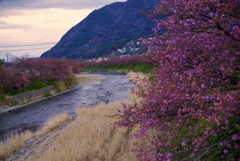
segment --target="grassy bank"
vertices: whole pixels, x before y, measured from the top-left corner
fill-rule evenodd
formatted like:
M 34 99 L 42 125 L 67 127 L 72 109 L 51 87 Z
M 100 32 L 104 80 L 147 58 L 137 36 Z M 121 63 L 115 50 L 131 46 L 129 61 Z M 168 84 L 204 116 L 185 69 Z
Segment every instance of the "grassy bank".
M 14 105 L 18 105 L 18 102 L 15 101 L 11 99 L 14 98 L 22 97 L 23 95 L 24 94 L 31 93 L 35 91 L 42 91 L 40 90 L 48 87 L 51 88 L 55 89 L 46 93 L 38 95 L 38 93 L 36 96 L 29 98 L 23 98 L 25 99 L 20 102 L 24 102 L 27 103 L 28 101 L 32 101 L 45 97 L 50 96 L 57 93 L 64 91 L 68 89 L 72 86 L 77 84 L 78 81 L 77 80 L 76 76 L 73 76 L 73 77 L 65 79 L 66 80 L 56 81 L 51 81 L 46 83 L 41 81 L 34 81 L 30 83 L 30 85 L 25 87 L 20 90 L 11 89 L 5 88 L 5 90 L 4 92 L 0 94 L 0 106 L 3 105 L 10 105 L 10 106 Z M 25 101 L 28 100 L 27 102 Z
M 90 75 L 83 74 L 85 75 L 78 74 L 71 78 L 69 78 L 63 81 L 53 82 L 50 84 L 48 84 L 40 82 L 35 82 L 33 86 L 26 87 L 24 88 L 20 91 L 12 91 L 11 93 L 5 94 L 4 95 L 2 98 L 0 93 L 0 106 L 9 105 L 9 106 L 16 105 L 20 105 L 28 103 L 32 101 L 38 100 L 42 98 L 52 96 L 60 92 L 63 92 L 68 89 L 70 89 L 75 86 L 74 85 L 83 83 L 96 80 L 98 76 L 94 75 Z M 46 87 L 50 87 L 48 88 L 52 90 L 45 90 Z
M 138 72 L 144 72 L 144 73 L 148 72 L 152 70 L 154 66 L 151 64 L 131 64 L 127 65 L 123 65 L 107 66 L 90 66 L 85 68 L 84 71 L 87 72 L 104 71 L 122 71 L 131 72 L 129 71 Z

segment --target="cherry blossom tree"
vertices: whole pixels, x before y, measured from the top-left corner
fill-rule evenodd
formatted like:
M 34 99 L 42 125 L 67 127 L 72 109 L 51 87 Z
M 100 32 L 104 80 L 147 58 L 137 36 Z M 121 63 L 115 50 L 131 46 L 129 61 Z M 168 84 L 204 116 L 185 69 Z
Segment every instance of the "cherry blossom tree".
M 128 105 L 123 105 L 123 109 L 114 117 L 120 118 L 116 125 L 131 127 L 140 126 L 140 130 L 134 136 L 145 138 L 145 142 L 137 146 L 134 151 L 138 152 L 138 157 L 142 160 L 202 160 L 206 159 L 231 160 L 240 159 L 240 115 L 239 92 L 240 86 L 239 82 L 240 74 L 240 0 L 162 0 L 159 5 L 149 16 L 158 23 L 154 29 L 155 35 L 151 42 L 144 40 L 148 47 L 149 61 L 158 67 L 154 69 L 154 79 L 150 81 L 143 79 L 139 90 L 134 92 L 143 99 L 140 104 Z M 159 20 L 158 17 L 166 16 L 166 19 Z M 167 31 L 161 36 L 162 31 Z
M 26 87 L 30 83 L 27 77 L 23 76 L 16 68 L 12 67 L 8 67 L 3 70 L 1 67 L 0 72 L 0 84 L 2 84 L 2 87 L 19 91 L 24 87 Z
M 72 60 L 60 59 L 46 58 L 44 59 L 17 59 L 13 62 L 6 65 L 2 67 L 0 67 L 0 82 L 1 90 L 6 89 L 4 90 L 16 91 L 12 93 L 17 93 L 17 91 L 21 91 L 23 87 L 31 86 L 31 83 L 35 81 L 36 82 L 40 82 L 44 84 L 47 84 L 48 82 L 61 81 L 67 81 L 67 79 L 72 79 L 74 75 L 74 73 L 78 73 L 81 72 L 81 67 L 78 61 Z
M 64 79 L 72 77 L 74 73 L 79 73 L 81 72 L 81 68 L 80 64 L 76 61 L 72 60 L 61 59 L 47 58 L 43 58 L 41 59 L 29 59 L 22 61 L 17 65 L 22 74 L 25 75 L 31 79 L 29 80 L 39 80 L 43 81 L 54 80 L 64 80 Z

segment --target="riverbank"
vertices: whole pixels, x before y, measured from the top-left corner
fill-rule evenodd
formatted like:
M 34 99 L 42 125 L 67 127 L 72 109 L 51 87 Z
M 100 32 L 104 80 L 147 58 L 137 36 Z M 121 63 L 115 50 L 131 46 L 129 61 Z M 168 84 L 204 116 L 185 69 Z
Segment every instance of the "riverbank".
M 20 137 L 17 136 L 5 143 L 0 143 L 0 156 L 4 157 L 4 152 L 9 152 L 12 148 L 12 155 L 5 156 L 6 161 L 15 160 L 57 160 L 130 160 L 136 160 L 135 155 L 130 153 L 131 147 L 135 141 L 132 135 L 136 129 L 115 128 L 113 125 L 114 120 L 106 116 L 115 114 L 119 108 L 121 110 L 121 102 L 98 105 L 94 105 L 89 108 L 81 108 L 77 110 L 76 115 L 74 119 L 57 116 L 47 121 L 43 127 L 47 127 L 43 135 L 40 128 L 37 133 L 29 135 L 29 133 Z M 128 103 L 136 103 L 138 98 L 130 93 L 129 97 L 132 99 L 124 102 Z M 120 81 L 118 84 L 123 84 L 123 79 L 118 76 L 113 82 Z M 113 84 L 106 83 L 116 90 L 118 89 L 124 90 Z M 101 83 L 102 85 L 98 87 L 102 94 L 104 94 L 103 87 L 104 83 Z M 59 126 L 51 127 L 55 124 L 50 122 L 60 122 Z M 128 78 L 132 79 L 137 75 L 129 75 Z M 14 147 L 10 146 L 11 140 L 13 140 L 11 145 Z M 17 145 L 21 142 L 21 146 Z M 109 77 L 106 78 L 109 82 Z M 96 89 L 97 85 L 93 88 Z M 114 99 L 110 100 L 114 102 Z
M 77 160 L 91 161 L 96 160 L 111 160 L 118 161 L 127 160 L 136 161 L 137 159 L 134 153 L 130 152 L 132 147 L 136 140 L 133 138 L 133 134 L 138 129 L 118 128 L 114 127 L 113 124 L 114 120 L 105 116 L 114 115 L 121 106 L 121 102 L 116 102 L 105 105 L 99 105 L 92 108 L 83 108 L 78 110 L 76 119 L 72 120 L 68 119 L 64 121 L 58 126 L 54 128 L 50 126 L 47 131 L 43 134 L 37 133 L 39 134 L 32 135 L 26 134 L 28 138 L 23 145 L 21 149 L 16 149 L 16 152 L 9 157 L 4 160 L 7 161 L 13 161 L 11 160 L 20 161 L 51 161 L 66 160 L 64 161 Z
M 9 102 L 11 102 L 7 105 L 4 105 L 0 106 L 0 114 L 24 107 L 25 106 L 30 105 L 37 102 L 59 95 L 70 92 L 74 90 L 80 86 L 78 85 L 81 85 L 87 82 L 96 81 L 98 77 L 97 75 L 84 73 L 85 74 L 77 74 L 76 77 L 77 80 L 77 84 L 70 86 L 63 91 L 59 92 L 57 88 L 54 86 L 47 87 L 37 90 L 19 94 L 14 96 L 9 97 Z

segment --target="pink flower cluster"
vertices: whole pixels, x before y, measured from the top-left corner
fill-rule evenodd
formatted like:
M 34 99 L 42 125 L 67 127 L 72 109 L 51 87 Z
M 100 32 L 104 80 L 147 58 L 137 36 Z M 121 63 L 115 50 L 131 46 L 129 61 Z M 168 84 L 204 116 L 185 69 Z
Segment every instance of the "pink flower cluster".
M 116 124 L 120 126 L 133 127 L 140 124 L 140 130 L 135 136 L 144 138 L 148 141 L 140 145 L 135 150 L 141 160 L 201 160 L 207 157 L 211 160 L 211 153 L 218 151 L 221 157 L 217 160 L 225 159 L 229 153 L 232 159 L 240 158 L 240 151 L 239 147 L 240 143 L 240 83 L 240 59 L 239 55 L 240 49 L 240 11 L 239 13 L 240 4 L 239 0 L 224 1 L 220 0 L 162 0 L 156 9 L 151 13 L 151 17 L 156 18 L 157 24 L 154 30 L 156 35 L 151 42 L 146 41 L 149 51 L 148 53 L 149 59 L 155 66 L 160 67 L 154 70 L 154 77 L 152 81 L 143 80 L 139 90 L 134 92 L 144 100 L 138 105 L 124 105 L 122 110 L 115 116 L 121 118 Z M 151 140 L 147 138 L 149 131 L 154 131 L 154 136 Z M 157 17 L 167 16 L 165 20 L 158 20 Z M 159 34 L 163 29 L 167 31 L 164 35 Z
M 2 87 L 20 91 L 23 87 L 25 87 L 29 85 L 31 81 L 36 81 L 36 80 L 44 82 L 48 82 L 50 80 L 63 80 L 67 78 L 73 77 L 73 73 L 77 73 L 81 72 L 81 66 L 79 62 L 73 60 L 59 59 L 47 58 L 43 58 L 45 59 L 26 59 L 28 60 L 21 59 L 17 60 L 14 62 L 3 65 L 5 66 L 0 67 L 0 83 Z

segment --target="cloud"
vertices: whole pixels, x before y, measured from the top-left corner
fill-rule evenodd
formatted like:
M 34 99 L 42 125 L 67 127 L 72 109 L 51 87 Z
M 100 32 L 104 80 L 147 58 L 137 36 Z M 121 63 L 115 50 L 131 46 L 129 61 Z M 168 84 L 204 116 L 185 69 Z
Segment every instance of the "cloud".
M 0 45 L 13 45 L 32 44 L 37 43 L 56 42 L 60 40 L 61 38 L 70 28 L 78 23 L 94 10 L 115 2 L 124 2 L 127 0 L 44 0 L 0 0 Z M 10 52 L 14 55 L 21 55 L 27 52 L 31 55 L 39 56 L 48 49 L 40 49 L 42 50 L 18 51 Z M 1 55 L 1 49 L 0 52 Z
M 24 14 L 21 10 L 13 9 L 1 9 L 1 6 L 0 8 L 0 17 L 7 17 L 17 15 L 23 15 Z M 0 3 L 1 5 L 1 0 Z
M 67 9 L 97 9 L 102 7 L 105 5 L 113 3 L 118 1 L 119 2 L 123 2 L 127 0 L 49 0 L 45 1 L 41 0 L 0 0 L 0 17 L 5 17 L 19 15 L 24 14 L 20 11 L 23 10 L 27 10 L 46 9 L 52 8 Z
M 22 14 L 13 16 L 5 17 L 0 17 L 0 46 L 8 45 L 16 45 L 33 44 L 53 42 L 58 42 L 65 33 L 72 27 L 78 23 L 83 19 L 91 12 L 94 10 L 90 9 L 81 9 L 83 10 L 69 9 L 51 8 L 49 9 L 23 10 L 20 10 Z M 16 55 L 21 55 L 28 51 L 29 55 L 40 56 L 44 52 L 52 47 L 52 45 L 47 48 L 36 50 L 12 51 L 9 53 Z M 15 50 L 15 48 L 3 49 L 6 50 Z M 0 47 L 0 54 L 3 53 Z
M 30 0 L 32 1 L 26 0 L 0 0 L 0 9 L 38 9 L 55 8 L 74 9 L 93 9 L 101 7 L 107 4 L 108 4 L 118 1 L 116 0 L 100 0 L 102 1 L 96 0 L 87 1 L 85 0 L 50 0 L 46 1 L 38 0 Z M 125 1 L 127 0 L 117 0 L 121 2 Z
M 18 24 L 10 23 L 3 21 L 0 20 L 0 27 L 1 31 L 3 29 L 9 29 L 7 30 L 12 29 L 29 29 L 34 27 L 30 25 Z

